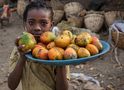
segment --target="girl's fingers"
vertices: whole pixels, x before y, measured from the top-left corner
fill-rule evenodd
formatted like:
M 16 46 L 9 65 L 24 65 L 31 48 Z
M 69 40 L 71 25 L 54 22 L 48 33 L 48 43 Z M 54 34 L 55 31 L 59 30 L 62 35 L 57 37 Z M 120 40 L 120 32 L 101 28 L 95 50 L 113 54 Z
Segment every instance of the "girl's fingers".
M 24 45 L 19 45 L 18 48 L 19 51 L 22 52 L 23 52 L 22 49 L 26 46 Z
M 19 52 L 24 53 L 29 53 L 31 50 L 30 49 L 26 51 L 23 51 L 23 47 L 24 49 L 25 45 L 19 45 L 18 48 Z
M 18 50 L 21 56 L 24 56 L 25 55 L 25 51 L 24 53 L 23 48 L 26 46 L 24 45 L 19 45 L 18 48 Z

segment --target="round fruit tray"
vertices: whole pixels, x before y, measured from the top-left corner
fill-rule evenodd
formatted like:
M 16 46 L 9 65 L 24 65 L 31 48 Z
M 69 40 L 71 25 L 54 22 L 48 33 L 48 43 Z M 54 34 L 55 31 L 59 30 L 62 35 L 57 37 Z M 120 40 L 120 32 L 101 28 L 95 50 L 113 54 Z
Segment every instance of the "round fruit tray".
M 45 64 L 52 65 L 58 65 L 56 66 L 60 65 L 58 66 L 67 65 L 73 65 L 80 64 L 87 61 L 92 60 L 93 60 L 106 53 L 110 50 L 110 46 L 106 41 L 102 41 L 101 39 L 101 42 L 103 46 L 103 50 L 99 53 L 95 55 L 93 55 L 89 57 L 75 59 L 61 60 L 45 60 L 34 58 L 31 53 L 27 53 L 25 56 L 27 57 L 29 61 L 33 61 Z

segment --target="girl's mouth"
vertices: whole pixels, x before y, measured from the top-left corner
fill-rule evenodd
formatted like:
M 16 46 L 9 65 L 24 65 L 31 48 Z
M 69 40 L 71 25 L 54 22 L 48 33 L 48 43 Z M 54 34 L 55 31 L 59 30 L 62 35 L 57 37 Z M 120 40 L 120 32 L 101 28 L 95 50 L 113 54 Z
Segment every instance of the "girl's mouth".
M 43 33 L 41 32 L 40 32 L 31 33 L 35 36 L 39 36 Z

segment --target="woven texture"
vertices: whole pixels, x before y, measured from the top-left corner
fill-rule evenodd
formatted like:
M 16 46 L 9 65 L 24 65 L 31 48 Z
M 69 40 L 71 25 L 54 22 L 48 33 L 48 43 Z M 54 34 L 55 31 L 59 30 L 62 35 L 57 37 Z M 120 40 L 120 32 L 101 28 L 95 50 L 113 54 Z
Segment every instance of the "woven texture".
M 116 31 L 112 31 L 112 38 L 115 43 L 117 42 L 117 47 L 124 49 L 124 33 L 123 32 L 120 32 L 118 33 Z M 117 35 L 117 34 L 119 34 Z M 117 39 L 118 38 L 118 40 Z M 119 35 L 119 36 L 118 36 Z
M 66 14 L 66 16 L 74 15 L 79 13 L 83 10 L 83 6 L 78 2 L 72 2 L 65 4 L 64 9 L 64 10 Z
M 112 25 L 114 21 L 120 19 L 124 19 L 124 11 L 107 11 L 109 12 L 105 12 L 105 15 L 104 13 L 106 23 L 108 26 Z
M 70 2 L 79 2 L 81 5 L 82 3 L 82 5 L 85 9 L 89 7 L 88 6 L 90 0 L 60 0 L 60 3 L 61 1 L 64 5 Z
M 91 13 L 87 14 L 84 18 L 84 23 L 86 27 L 87 28 L 94 32 L 98 32 L 101 28 L 103 24 L 104 20 L 104 16 L 102 14 L 94 13 Z

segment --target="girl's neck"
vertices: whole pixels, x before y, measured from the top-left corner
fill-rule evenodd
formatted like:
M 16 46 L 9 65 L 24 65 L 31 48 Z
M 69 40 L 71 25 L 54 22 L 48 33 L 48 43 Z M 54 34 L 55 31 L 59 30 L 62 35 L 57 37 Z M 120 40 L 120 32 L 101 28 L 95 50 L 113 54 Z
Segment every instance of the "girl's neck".
M 36 41 L 39 42 L 40 42 L 40 38 L 35 36 Z

